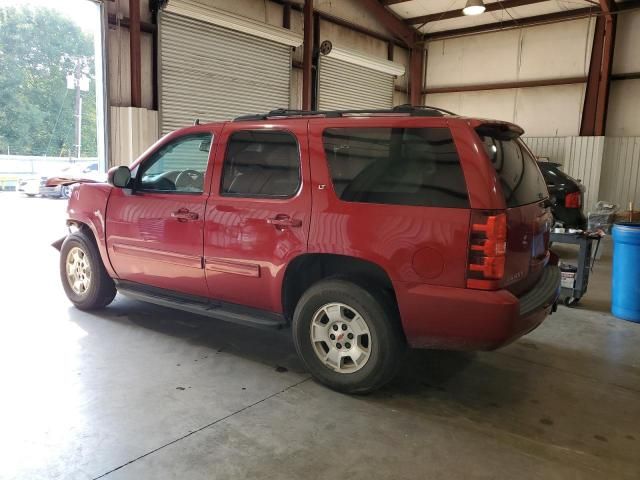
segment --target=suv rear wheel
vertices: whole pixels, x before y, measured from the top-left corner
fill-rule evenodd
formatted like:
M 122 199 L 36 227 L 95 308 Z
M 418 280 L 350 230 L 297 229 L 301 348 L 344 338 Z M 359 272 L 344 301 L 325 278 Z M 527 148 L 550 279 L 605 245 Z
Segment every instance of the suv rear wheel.
M 113 301 L 116 291 L 114 283 L 107 273 L 93 239 L 80 230 L 68 236 L 62 245 L 60 259 L 60 273 L 63 287 L 68 298 L 79 310 L 92 310 L 105 307 Z
M 382 290 L 367 290 L 357 284 L 344 280 L 333 279 L 319 282 L 310 288 L 301 298 L 294 313 L 293 326 L 294 342 L 298 353 L 311 373 L 321 382 L 333 389 L 347 393 L 367 393 L 381 387 L 393 377 L 402 358 L 406 345 L 393 307 Z

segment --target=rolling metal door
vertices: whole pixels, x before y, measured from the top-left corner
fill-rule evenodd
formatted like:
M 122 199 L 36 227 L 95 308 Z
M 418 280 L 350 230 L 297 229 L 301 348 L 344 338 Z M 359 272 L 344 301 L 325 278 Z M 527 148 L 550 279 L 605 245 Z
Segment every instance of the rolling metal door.
M 277 108 L 289 106 L 290 91 L 291 47 L 287 45 L 165 11 L 159 15 L 159 91 L 160 129 L 162 134 L 192 124 L 196 118 L 203 122 L 231 119 L 237 116 L 268 111 Z
M 393 75 L 328 56 L 321 56 L 318 95 L 318 109 L 323 110 L 354 109 L 384 109 L 391 108 L 393 104 L 394 79 Z

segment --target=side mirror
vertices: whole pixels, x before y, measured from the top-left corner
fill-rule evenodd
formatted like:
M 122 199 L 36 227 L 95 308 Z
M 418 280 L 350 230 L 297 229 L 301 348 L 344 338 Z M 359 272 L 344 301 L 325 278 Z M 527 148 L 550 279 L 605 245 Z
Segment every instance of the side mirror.
M 108 183 L 116 187 L 121 188 L 127 188 L 131 180 L 131 172 L 128 166 L 118 166 L 111 168 L 108 172 Z

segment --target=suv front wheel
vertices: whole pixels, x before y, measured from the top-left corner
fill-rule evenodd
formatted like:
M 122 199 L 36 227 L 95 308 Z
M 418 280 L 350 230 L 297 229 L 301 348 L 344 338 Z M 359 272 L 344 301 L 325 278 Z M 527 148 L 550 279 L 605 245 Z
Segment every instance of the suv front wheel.
M 64 290 L 70 301 L 80 310 L 91 310 L 103 308 L 112 302 L 116 294 L 116 289 L 113 281 L 107 273 L 94 240 L 82 231 L 78 231 L 68 236 L 63 243 L 60 253 L 60 274 Z
M 298 353 L 311 373 L 321 382 L 333 389 L 347 393 L 368 393 L 387 383 L 395 374 L 405 350 L 405 343 L 394 308 L 383 291 L 377 289 L 369 290 L 346 280 L 334 279 L 322 281 L 312 286 L 301 298 L 294 313 L 293 326 L 294 342 Z

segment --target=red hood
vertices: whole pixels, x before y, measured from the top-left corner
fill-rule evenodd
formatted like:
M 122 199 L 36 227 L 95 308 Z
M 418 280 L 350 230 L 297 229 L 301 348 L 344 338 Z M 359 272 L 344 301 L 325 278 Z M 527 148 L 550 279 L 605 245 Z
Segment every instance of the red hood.
M 49 187 L 74 183 L 98 183 L 96 180 L 72 175 L 66 176 L 58 176 L 50 177 L 46 179 L 45 185 Z

